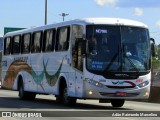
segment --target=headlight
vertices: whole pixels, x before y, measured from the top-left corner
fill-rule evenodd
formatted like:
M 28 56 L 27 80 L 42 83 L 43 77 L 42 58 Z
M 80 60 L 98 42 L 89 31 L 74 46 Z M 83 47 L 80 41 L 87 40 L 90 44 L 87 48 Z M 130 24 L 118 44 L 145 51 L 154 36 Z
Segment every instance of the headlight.
M 143 87 L 147 86 L 149 83 L 149 81 L 144 81 L 144 82 L 138 85 L 138 87 L 142 88 Z
M 102 87 L 100 88 L 105 87 L 102 83 L 101 83 L 88 78 L 85 78 L 85 81 L 89 82 L 88 83 L 97 87 Z

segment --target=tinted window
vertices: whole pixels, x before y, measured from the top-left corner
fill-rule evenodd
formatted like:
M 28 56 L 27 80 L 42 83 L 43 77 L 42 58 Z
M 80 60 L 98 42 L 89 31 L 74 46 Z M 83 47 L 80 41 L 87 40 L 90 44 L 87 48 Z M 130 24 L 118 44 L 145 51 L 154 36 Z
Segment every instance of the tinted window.
M 4 54 L 6 55 L 10 54 L 11 44 L 11 38 L 9 37 L 7 38 L 5 38 L 4 45 Z
M 14 36 L 13 39 L 13 45 L 12 52 L 13 54 L 17 54 L 20 53 L 20 36 Z
M 57 39 L 56 46 L 56 50 L 60 51 L 64 51 L 68 50 L 69 45 L 69 41 L 70 29 L 69 27 L 63 27 L 58 29 Z
M 50 30 L 45 31 L 44 36 L 43 47 L 43 51 L 49 52 L 47 51 L 53 51 L 54 47 L 55 35 L 55 30 L 52 29 Z
M 33 34 L 33 38 L 31 50 L 32 53 L 36 53 L 41 51 L 41 44 L 42 32 L 37 32 Z
M 79 46 L 80 46 L 82 41 L 78 41 L 77 37 L 78 38 L 83 38 L 83 33 L 84 29 L 83 26 L 79 25 L 73 25 L 72 28 L 72 63 L 73 67 L 78 68 L 76 69 L 82 70 L 83 68 L 82 67 L 84 66 L 81 66 L 81 62 L 83 64 L 82 62 L 84 62 L 80 59 L 82 58 L 81 55 L 79 48 Z
M 23 34 L 22 45 L 22 53 L 29 53 L 30 49 L 30 46 L 31 34 L 25 34 L 24 36 Z
M 132 78 L 137 78 L 137 76 L 142 75 L 147 71 L 150 70 L 150 48 L 149 33 L 147 29 L 143 28 L 136 27 L 120 26 L 95 25 L 88 25 L 86 31 L 86 37 L 88 41 L 87 62 L 86 62 L 88 70 L 93 73 L 98 74 L 104 75 L 105 77 L 110 79 L 113 78 L 117 79 L 122 78 L 128 79 Z M 116 74 L 114 74 L 119 72 L 127 73 L 127 75 L 125 76 L 116 76 Z M 132 71 L 133 75 L 130 74 Z

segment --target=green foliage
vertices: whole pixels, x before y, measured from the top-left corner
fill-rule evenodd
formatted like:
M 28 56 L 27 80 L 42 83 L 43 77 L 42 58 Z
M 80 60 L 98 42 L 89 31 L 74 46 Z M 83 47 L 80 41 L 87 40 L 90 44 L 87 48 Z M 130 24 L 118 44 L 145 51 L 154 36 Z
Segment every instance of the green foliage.
M 157 60 L 154 56 L 152 59 L 152 65 L 153 69 L 157 69 L 160 68 L 160 60 Z
M 2 59 L 2 52 L 0 52 L 0 63 Z
M 157 56 L 160 56 L 160 50 L 157 46 L 156 48 L 156 52 Z
M 153 69 L 157 69 L 160 68 L 160 60 L 158 60 L 158 57 L 160 57 L 160 48 L 159 50 L 158 46 L 155 45 L 156 55 L 156 57 L 152 57 L 152 65 Z
M 2 50 L 0 53 L 0 67 L 1 69 L 1 65 L 2 57 Z

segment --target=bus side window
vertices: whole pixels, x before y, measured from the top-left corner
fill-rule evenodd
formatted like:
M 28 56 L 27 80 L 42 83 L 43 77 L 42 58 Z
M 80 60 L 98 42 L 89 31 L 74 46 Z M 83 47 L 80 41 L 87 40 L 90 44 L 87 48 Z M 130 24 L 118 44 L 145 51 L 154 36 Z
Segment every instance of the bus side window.
M 67 51 L 69 47 L 70 32 L 70 27 L 61 27 L 63 28 L 58 28 L 56 40 L 56 51 Z
M 41 46 L 42 40 L 42 32 L 37 32 L 33 33 L 33 34 L 32 38 L 33 37 L 32 41 L 31 50 L 32 53 L 38 53 L 42 50 L 41 49 L 42 44 Z
M 20 41 L 21 37 L 22 36 L 18 35 L 13 37 L 12 46 L 12 52 L 10 53 L 15 54 L 19 54 L 20 52 Z
M 25 34 L 24 34 L 22 38 L 22 45 L 21 52 L 25 54 L 29 53 L 30 52 L 30 48 L 31 34 L 29 33 Z
M 43 51 L 45 52 L 49 52 L 54 50 L 55 38 L 55 29 L 49 29 L 51 30 L 46 30 L 44 33 L 43 46 Z
M 10 54 L 11 46 L 11 37 L 7 37 L 6 39 L 5 37 L 4 44 L 4 55 L 9 55 Z

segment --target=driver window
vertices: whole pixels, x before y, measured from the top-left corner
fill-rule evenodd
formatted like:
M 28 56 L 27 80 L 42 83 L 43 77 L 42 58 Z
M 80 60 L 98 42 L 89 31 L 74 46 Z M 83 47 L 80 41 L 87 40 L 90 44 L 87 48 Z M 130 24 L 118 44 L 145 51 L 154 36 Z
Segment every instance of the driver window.
M 89 49 L 89 53 L 91 53 L 97 50 L 97 41 L 95 37 L 91 35 L 89 36 L 88 45 Z

